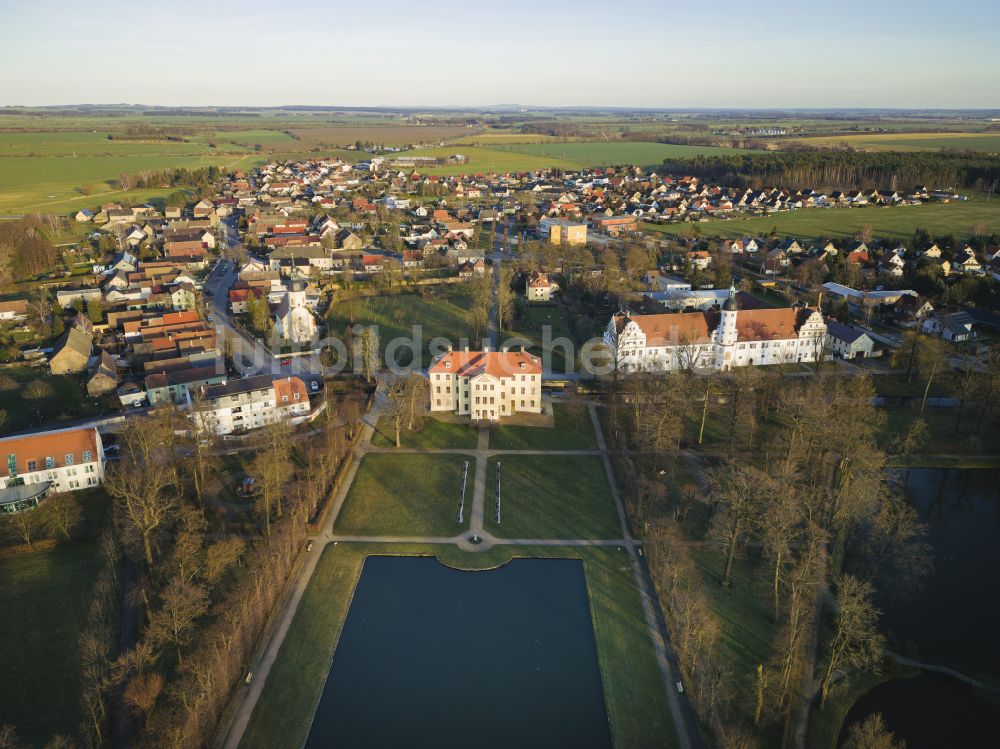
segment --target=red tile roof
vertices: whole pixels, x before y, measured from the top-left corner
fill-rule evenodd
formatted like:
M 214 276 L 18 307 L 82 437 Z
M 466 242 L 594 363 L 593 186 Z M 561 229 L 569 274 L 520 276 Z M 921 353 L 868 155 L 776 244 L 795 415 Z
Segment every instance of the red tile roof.
M 518 374 L 542 374 L 541 361 L 538 357 L 526 352 L 451 351 L 441 355 L 430 367 L 429 372 L 453 372 L 461 376 L 474 377 L 484 373 L 500 378 L 508 377 Z

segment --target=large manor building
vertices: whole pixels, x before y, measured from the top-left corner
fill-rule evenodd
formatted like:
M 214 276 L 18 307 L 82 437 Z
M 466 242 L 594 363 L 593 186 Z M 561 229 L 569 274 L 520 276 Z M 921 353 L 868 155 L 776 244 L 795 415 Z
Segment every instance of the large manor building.
M 430 391 L 430 412 L 447 412 L 470 416 L 473 421 L 494 421 L 518 413 L 542 413 L 541 392 L 542 364 L 538 357 L 525 351 L 447 351 L 437 357 L 429 369 Z
M 682 370 L 686 369 L 723 370 L 739 367 L 815 361 L 821 356 L 827 327 L 818 309 L 803 307 L 740 310 L 735 289 L 731 290 L 721 308 L 694 312 L 657 314 L 615 314 L 604 333 L 604 339 L 612 354 L 616 367 L 623 372 Z

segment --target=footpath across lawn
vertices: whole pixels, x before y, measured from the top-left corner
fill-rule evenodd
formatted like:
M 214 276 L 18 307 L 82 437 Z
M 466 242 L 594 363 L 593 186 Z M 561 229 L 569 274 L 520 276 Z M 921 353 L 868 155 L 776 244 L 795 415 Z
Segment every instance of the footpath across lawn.
M 407 454 L 371 454 L 364 457 L 334 527 L 334 533 L 354 535 L 452 536 L 467 528 L 474 484 L 474 461 L 469 458 L 469 472 L 466 490 L 465 522 L 461 526 L 456 522 L 464 459 L 459 456 Z
M 504 564 L 512 558 L 571 558 L 583 560 L 598 658 L 614 746 L 640 749 L 678 746 L 663 684 L 627 553 L 614 548 L 574 547 L 496 547 L 486 552 L 466 553 L 453 548 L 411 544 L 342 544 L 326 546 L 274 663 L 240 745 L 241 749 L 277 749 L 301 747 L 305 742 L 365 557 L 371 554 L 423 556 L 435 555 L 444 563 L 459 569 L 477 569 Z
M 571 403 L 563 404 L 554 404 L 554 427 L 537 427 L 502 425 L 491 431 L 489 445 L 490 449 L 529 450 L 597 450 L 596 438 L 587 408 L 584 404 Z
M 506 538 L 585 539 L 613 539 L 622 537 L 622 530 L 602 461 L 598 456 L 512 455 L 490 459 L 487 470 L 487 489 L 485 515 L 485 529 L 495 535 Z M 495 517 L 496 487 L 496 463 L 501 462 L 501 523 L 497 525 Z

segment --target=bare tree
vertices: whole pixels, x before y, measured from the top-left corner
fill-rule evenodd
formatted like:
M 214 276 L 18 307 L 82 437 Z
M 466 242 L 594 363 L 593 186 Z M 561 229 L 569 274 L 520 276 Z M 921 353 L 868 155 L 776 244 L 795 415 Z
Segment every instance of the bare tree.
M 380 366 L 379 342 L 376 328 L 372 326 L 365 326 L 355 340 L 356 352 L 356 358 L 360 363 L 365 381 L 371 383 Z
M 929 393 L 936 377 L 945 369 L 949 353 L 949 347 L 942 339 L 925 336 L 920 339 L 916 354 L 916 366 L 921 375 L 926 381 L 919 414 L 923 417 Z
M 732 569 L 737 548 L 751 529 L 751 525 L 758 514 L 762 499 L 762 487 L 768 480 L 766 475 L 755 469 L 735 463 L 729 462 L 712 471 L 709 482 L 712 499 L 716 506 L 711 523 L 710 533 L 722 545 L 725 559 L 720 583 L 725 587 L 730 586 Z
M 179 578 L 173 578 L 162 592 L 160 607 L 151 612 L 146 632 L 151 642 L 158 646 L 169 644 L 174 645 L 179 663 L 183 663 L 181 648 L 188 642 L 195 624 L 208 609 L 208 596 L 204 588 Z
M 49 496 L 41 507 L 42 513 L 42 522 L 50 536 L 54 538 L 61 538 L 65 541 L 70 540 L 72 532 L 82 519 L 83 515 L 82 508 L 73 493 L 64 493 Z
M 121 523 L 126 543 L 140 546 L 148 568 L 152 570 L 154 563 L 154 535 L 172 520 L 177 507 L 177 494 L 170 489 L 175 486 L 177 477 L 170 452 L 163 449 L 164 444 L 172 443 L 173 437 L 165 421 L 135 417 L 126 421 L 121 436 L 122 451 L 120 463 L 108 467 L 105 478 L 105 488 L 115 501 L 115 512 Z
M 833 631 L 827 646 L 826 662 L 821 681 L 821 691 L 820 708 L 825 707 L 836 674 L 847 669 L 867 669 L 877 665 L 882 654 L 884 639 L 879 633 L 877 627 L 879 612 L 871 601 L 875 590 L 870 584 L 845 574 L 840 581 L 836 596 L 836 619 Z
M 841 749 L 905 749 L 906 745 L 905 741 L 899 740 L 888 730 L 880 713 L 875 713 L 870 715 L 863 720 L 851 725 L 846 740 Z

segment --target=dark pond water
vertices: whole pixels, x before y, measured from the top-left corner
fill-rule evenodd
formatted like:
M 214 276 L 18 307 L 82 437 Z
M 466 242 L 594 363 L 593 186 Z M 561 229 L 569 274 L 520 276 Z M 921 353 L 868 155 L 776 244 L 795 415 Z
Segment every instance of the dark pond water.
M 979 673 L 1000 675 L 1000 647 L 996 642 L 997 627 L 1000 623 L 1000 476 L 994 471 L 923 470 L 910 471 L 907 483 L 908 496 L 930 529 L 928 540 L 934 549 L 934 570 L 926 585 L 916 597 L 902 602 L 888 600 L 880 602 L 883 612 L 882 623 L 897 646 L 908 641 L 915 643 L 920 659 Z
M 894 647 L 906 649 L 914 645 L 919 659 L 1000 680 L 1000 647 L 996 639 L 1000 613 L 1000 477 L 996 471 L 912 469 L 907 478 L 908 497 L 930 528 L 928 540 L 934 548 L 934 571 L 926 586 L 916 597 L 902 602 L 888 599 L 879 602 L 883 610 L 882 623 Z M 1000 704 L 983 698 L 976 690 L 952 678 L 924 671 L 919 677 L 888 682 L 873 689 L 853 706 L 843 726 L 842 742 L 848 726 L 874 712 L 881 712 L 890 730 L 906 741 L 908 749 L 951 747 L 1000 747 Z
M 494 571 L 469 573 L 450 569 L 430 558 L 370 557 L 366 560 L 306 744 L 307 749 L 335 747 L 607 747 L 611 744 L 582 564 L 574 560 L 516 560 Z
M 964 749 L 993 748 L 1000 746 L 1000 705 L 986 700 L 973 688 L 955 679 L 930 672 L 923 672 L 918 677 L 890 681 L 878 686 L 859 700 L 849 711 L 842 730 L 840 741 L 845 740 L 849 726 L 875 712 L 881 713 L 888 729 L 899 739 L 905 740 L 907 749 L 948 749 L 952 747 Z

